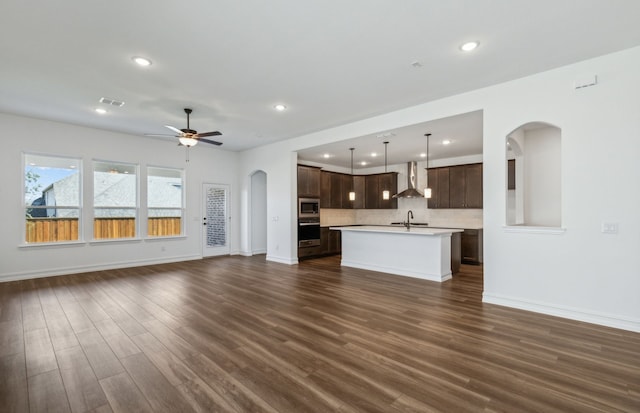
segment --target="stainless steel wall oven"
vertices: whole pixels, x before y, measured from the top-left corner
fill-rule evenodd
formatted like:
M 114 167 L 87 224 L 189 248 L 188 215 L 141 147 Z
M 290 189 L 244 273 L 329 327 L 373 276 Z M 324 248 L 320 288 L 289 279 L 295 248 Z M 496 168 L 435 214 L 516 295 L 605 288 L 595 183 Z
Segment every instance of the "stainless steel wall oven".
M 320 246 L 320 216 L 319 199 L 315 198 L 299 198 L 298 207 L 298 247 L 305 247 Z
M 320 223 L 319 218 L 308 218 L 306 219 L 299 219 L 298 224 L 298 246 L 303 247 L 320 246 Z

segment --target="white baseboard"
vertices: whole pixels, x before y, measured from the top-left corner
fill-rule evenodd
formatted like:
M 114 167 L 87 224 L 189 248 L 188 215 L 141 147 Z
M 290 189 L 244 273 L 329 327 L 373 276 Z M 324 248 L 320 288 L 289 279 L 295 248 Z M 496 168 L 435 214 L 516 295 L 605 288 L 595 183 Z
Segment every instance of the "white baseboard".
M 394 267 L 387 267 L 354 261 L 344 260 L 341 261 L 341 266 L 351 267 L 356 268 L 379 272 L 389 273 L 391 274 L 415 278 L 423 279 L 431 281 L 442 282 L 449 280 L 452 276 L 450 272 L 444 275 L 420 273 L 408 270 L 401 269 Z
M 298 260 L 297 257 L 293 258 L 278 257 L 276 256 L 271 255 L 267 255 L 265 260 L 269 261 L 286 264 L 289 265 L 293 265 L 298 264 Z
M 623 317 L 580 309 L 523 299 L 504 296 L 496 294 L 483 293 L 483 302 L 535 312 L 579 321 L 636 332 L 640 332 L 640 320 Z
M 267 251 L 265 250 L 256 250 L 254 251 L 241 251 L 237 254 L 239 255 L 249 257 L 256 255 L 266 254 Z
M 82 273 L 132 267 L 170 263 L 202 259 L 202 255 L 190 255 L 186 256 L 167 257 L 160 259 L 151 259 L 130 261 L 116 262 L 106 264 L 88 265 L 67 267 L 51 268 L 44 270 L 17 272 L 4 274 L 0 277 L 0 282 L 14 281 L 63 275 Z
M 267 250 L 265 249 L 257 249 L 252 251 L 252 255 L 256 255 L 265 254 L 267 253 Z

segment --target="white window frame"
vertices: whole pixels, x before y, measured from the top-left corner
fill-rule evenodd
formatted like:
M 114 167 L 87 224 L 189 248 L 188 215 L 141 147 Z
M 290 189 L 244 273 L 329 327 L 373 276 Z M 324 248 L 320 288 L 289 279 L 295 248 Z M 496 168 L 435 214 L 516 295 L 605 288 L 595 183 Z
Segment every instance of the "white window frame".
M 185 170 L 182 168 L 171 167 L 155 165 L 147 165 L 146 170 L 146 203 L 147 201 L 146 210 L 147 215 L 146 220 L 146 232 L 145 237 L 150 240 L 169 238 L 179 238 L 185 236 L 186 218 L 186 209 L 185 205 L 186 197 L 186 187 Z M 181 186 L 181 203 L 180 207 L 155 207 L 149 206 L 149 177 L 158 175 L 151 175 L 149 171 L 153 169 L 162 169 L 180 172 Z M 153 235 L 149 235 L 148 222 L 151 217 L 150 210 L 180 210 L 181 212 L 180 234 L 172 235 L 163 235 L 157 236 Z
M 92 215 L 91 219 L 92 227 L 92 242 L 106 242 L 123 241 L 140 240 L 140 166 L 136 163 L 99 159 L 92 159 L 92 188 L 93 192 L 91 197 L 92 201 Z M 95 201 L 96 195 L 95 191 L 96 167 L 97 163 L 119 165 L 131 168 L 135 171 L 135 207 L 125 206 L 97 206 Z M 95 229 L 95 221 L 97 217 L 96 210 L 132 210 L 134 217 L 134 237 L 104 238 L 96 238 Z
M 82 158 L 78 157 L 31 152 L 22 152 L 22 171 L 20 175 L 22 181 L 20 185 L 21 191 L 21 202 L 23 205 L 24 220 L 25 219 L 22 233 L 20 246 L 46 246 L 84 243 L 83 218 L 84 213 L 83 204 L 83 162 Z M 26 170 L 29 157 L 37 157 L 46 158 L 59 161 L 66 164 L 72 163 L 76 164 L 76 168 L 78 173 L 78 205 L 64 205 L 46 206 L 40 207 L 31 205 L 27 205 L 25 184 L 26 176 Z M 77 240 L 48 241 L 40 242 L 30 242 L 27 240 L 26 227 L 26 213 L 27 209 L 44 209 L 77 210 L 78 229 Z M 62 162 L 64 161 L 72 161 L 70 162 Z

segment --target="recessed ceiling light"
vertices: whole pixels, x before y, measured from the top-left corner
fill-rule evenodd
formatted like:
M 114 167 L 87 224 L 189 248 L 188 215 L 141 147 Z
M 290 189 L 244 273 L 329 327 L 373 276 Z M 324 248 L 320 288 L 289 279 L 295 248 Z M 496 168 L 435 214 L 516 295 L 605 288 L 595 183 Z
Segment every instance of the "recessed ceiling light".
M 331 157 L 332 156 L 328 153 L 324 153 L 326 154 L 323 154 L 323 158 L 327 159 Z
M 444 145 L 448 145 L 452 142 L 450 140 L 446 139 L 442 141 L 442 144 Z
M 281 112 L 286 110 L 288 108 L 284 105 L 282 104 L 278 104 L 274 106 L 274 108 L 275 110 Z
M 96 107 L 95 112 L 102 115 L 107 113 L 107 110 L 103 108 L 97 108 Z
M 76 167 L 76 165 L 70 165 L 71 170 L 72 169 L 75 169 Z
M 467 52 L 471 51 L 475 49 L 479 46 L 479 42 L 475 41 L 470 41 L 472 42 L 467 42 L 461 45 L 460 48 L 463 51 Z
M 372 152 L 371 155 L 371 157 L 377 157 L 377 153 L 376 152 Z
M 420 153 L 420 155 L 419 156 L 423 158 L 426 157 L 426 153 Z
M 361 160 L 360 165 L 365 166 L 367 165 L 367 162 L 366 161 L 362 161 Z
M 139 65 L 139 66 L 146 67 L 150 66 L 152 63 L 149 59 L 142 57 L 138 56 L 134 56 L 132 59 L 135 63 Z

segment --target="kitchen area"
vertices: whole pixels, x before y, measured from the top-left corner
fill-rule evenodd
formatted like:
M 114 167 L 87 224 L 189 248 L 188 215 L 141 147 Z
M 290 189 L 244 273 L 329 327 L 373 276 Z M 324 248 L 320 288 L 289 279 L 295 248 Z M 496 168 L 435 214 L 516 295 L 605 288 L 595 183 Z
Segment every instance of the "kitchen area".
M 304 260 L 340 254 L 343 265 L 439 281 L 447 280 L 459 270 L 460 264 L 482 265 L 482 186 L 481 113 L 473 112 L 446 119 L 344 142 L 341 147 L 327 145 L 298 155 L 298 260 Z M 367 148 L 357 152 L 357 146 Z M 345 145 L 353 145 L 345 150 Z M 390 157 L 392 147 L 394 155 Z

